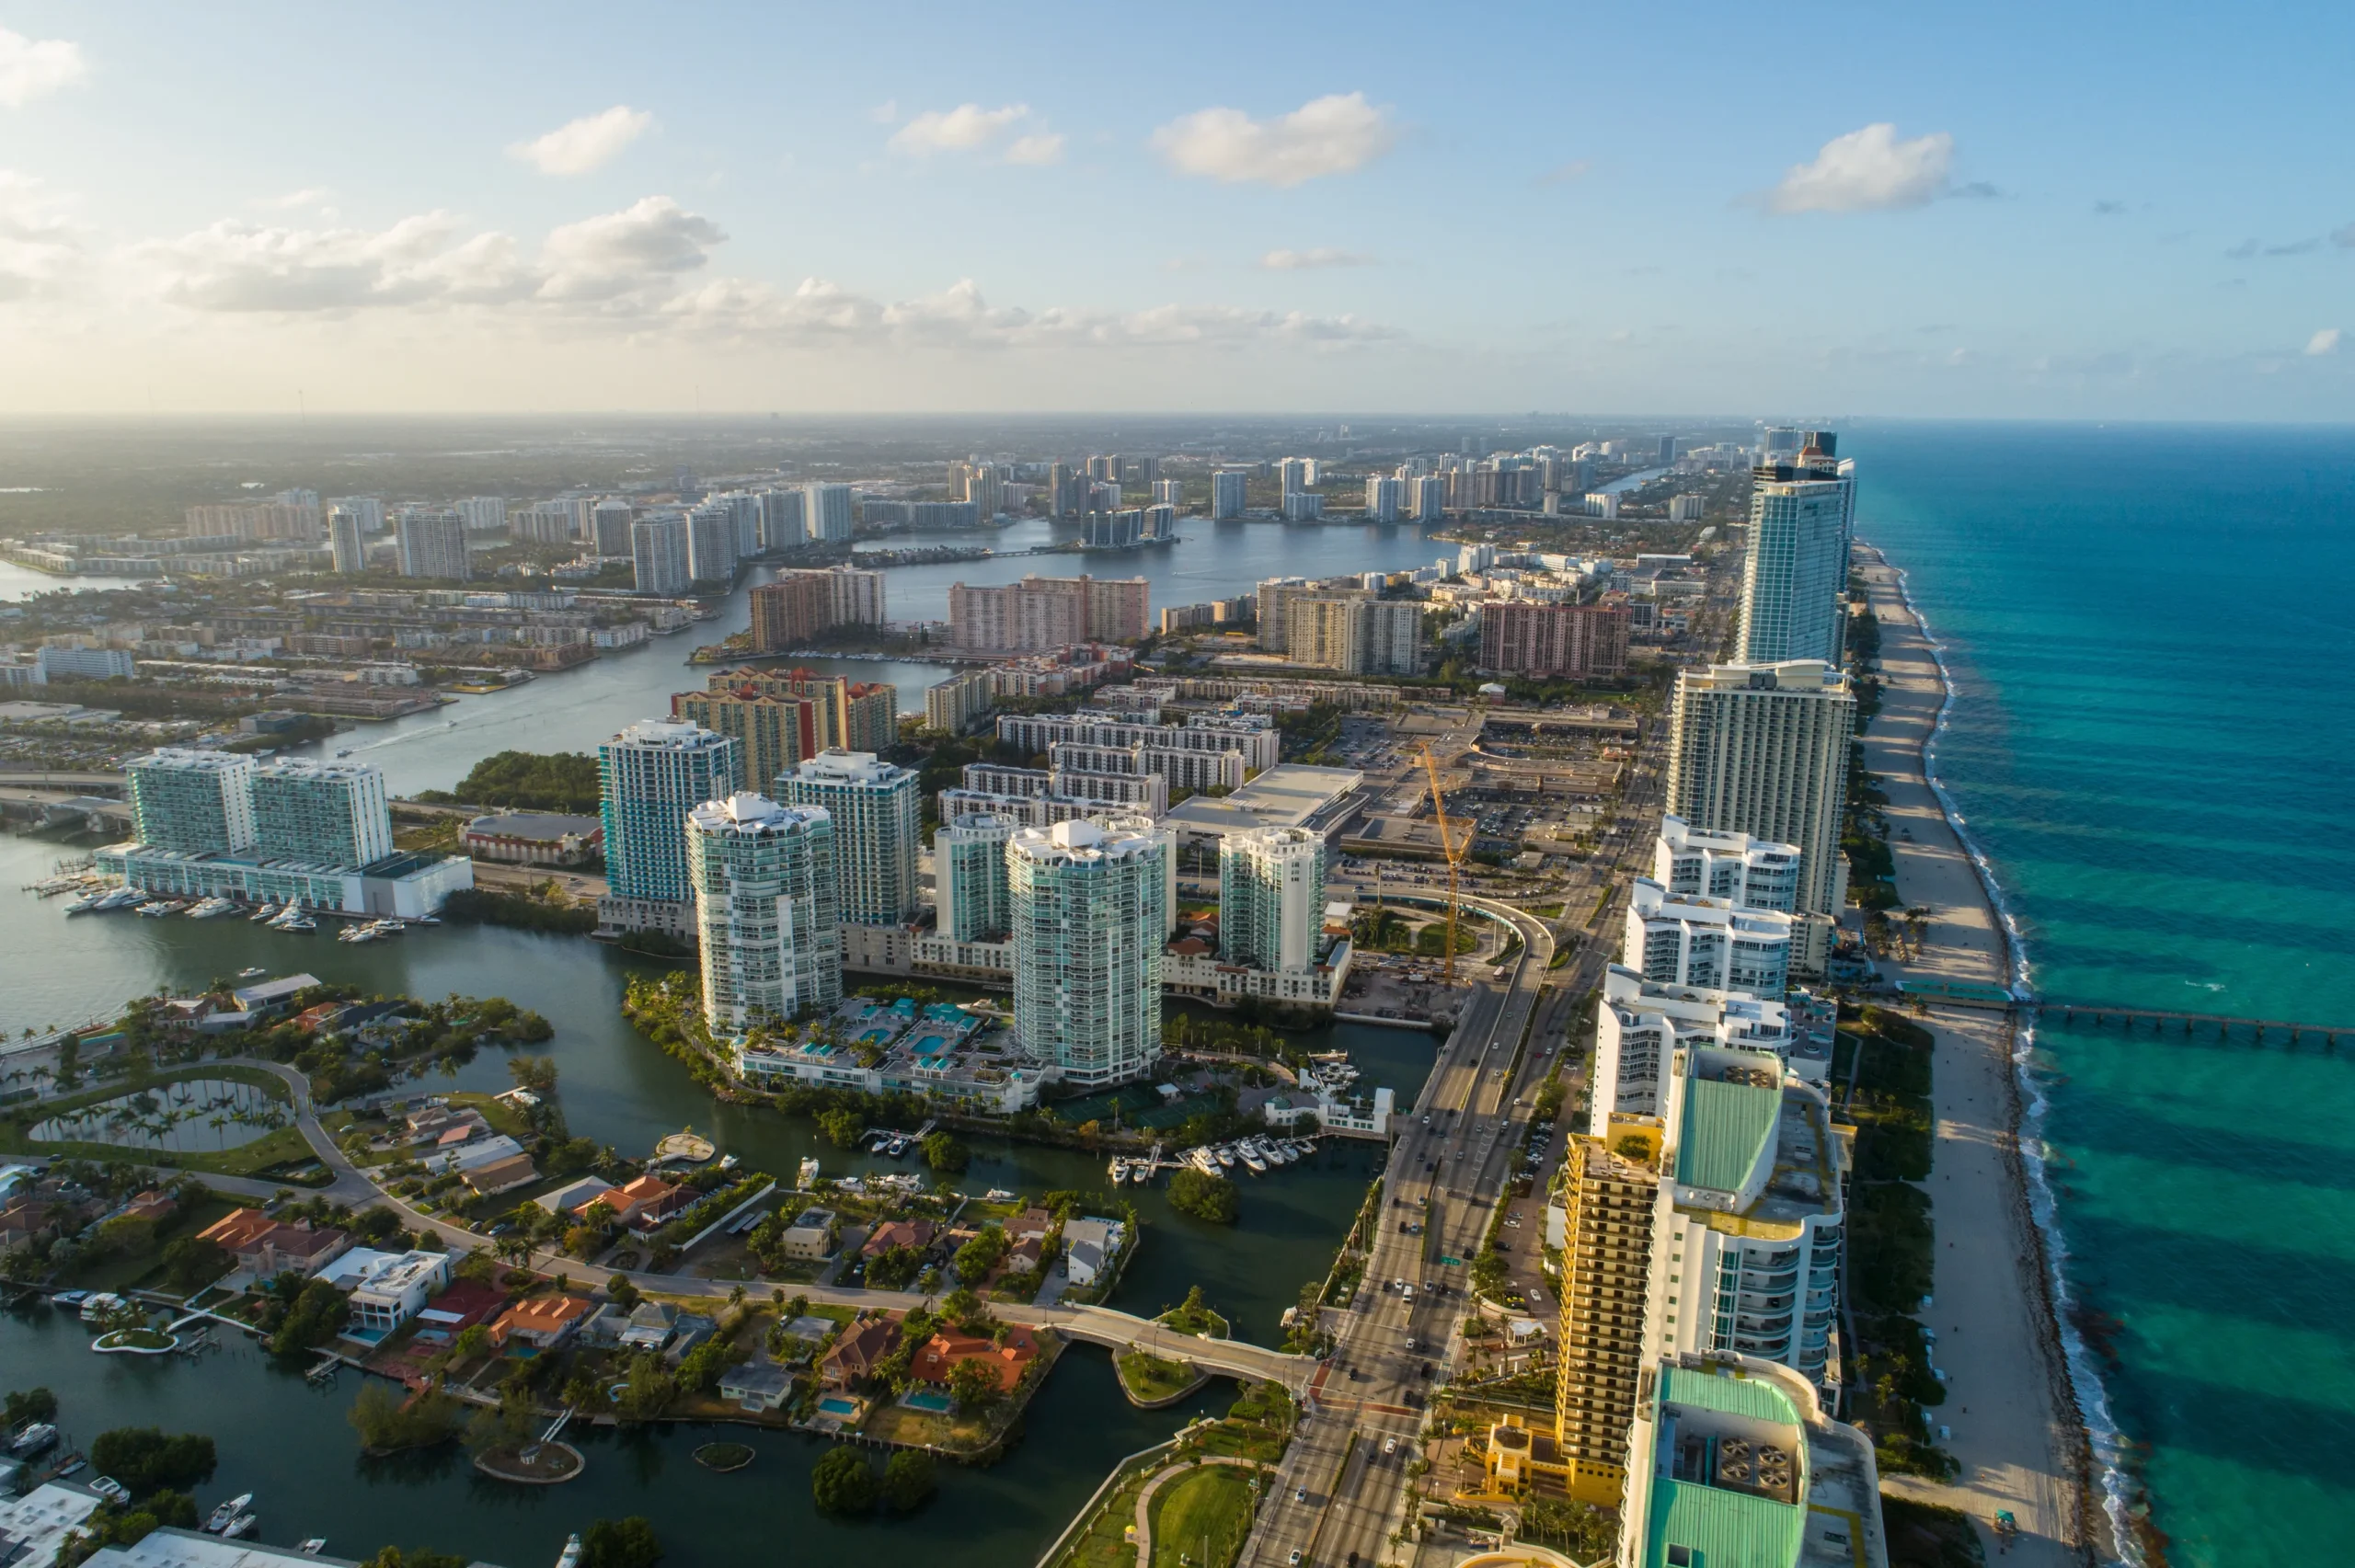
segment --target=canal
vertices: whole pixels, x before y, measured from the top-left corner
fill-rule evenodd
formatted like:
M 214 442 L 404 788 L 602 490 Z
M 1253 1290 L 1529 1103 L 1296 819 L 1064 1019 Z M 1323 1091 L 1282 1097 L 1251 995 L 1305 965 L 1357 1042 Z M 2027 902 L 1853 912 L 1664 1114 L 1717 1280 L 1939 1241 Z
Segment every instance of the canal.
M 519 1568 L 552 1559 L 565 1534 L 593 1516 L 642 1512 L 654 1519 L 678 1566 L 741 1561 L 787 1530 L 821 1532 L 812 1545 L 848 1545 L 861 1529 L 868 1550 L 948 1551 L 956 1562 L 1027 1568 L 1118 1456 L 1164 1436 L 1204 1403 L 1223 1409 L 1223 1383 L 1178 1411 L 1135 1413 L 1119 1395 L 1103 1352 L 1074 1346 L 1028 1417 L 1031 1436 L 1000 1466 L 948 1476 L 939 1500 L 916 1519 L 856 1528 L 812 1516 L 805 1471 L 821 1449 L 799 1437 L 764 1436 L 753 1470 L 720 1478 L 687 1462 L 689 1434 L 592 1436 L 589 1482 L 545 1494 L 479 1480 L 458 1456 L 381 1465 L 363 1461 L 343 1415 L 357 1380 L 318 1393 L 242 1346 L 197 1364 L 87 1354 L 78 1324 L 42 1313 L 0 1321 L 0 1387 L 48 1382 L 65 1399 L 67 1424 L 85 1439 L 109 1425 L 157 1424 L 209 1432 L 223 1447 L 220 1492 L 262 1491 L 265 1539 L 282 1542 L 325 1533 L 336 1555 L 364 1556 L 387 1540 L 434 1546 Z M 652 966 L 588 940 L 485 928 L 416 928 L 396 940 L 359 946 L 226 921 L 63 915 L 63 903 L 16 891 L 46 875 L 63 852 L 40 840 L 0 836 L 0 1032 L 88 1018 L 159 988 L 181 993 L 252 966 L 356 985 L 373 994 L 502 994 L 550 1019 L 563 1105 L 574 1132 L 640 1155 L 661 1135 L 691 1126 L 754 1167 L 788 1175 L 806 1154 L 832 1172 L 905 1167 L 827 1146 L 807 1120 L 753 1107 L 718 1106 L 618 1015 L 626 979 Z M 1281 1313 L 1324 1268 L 1379 1164 L 1378 1146 L 1337 1140 L 1311 1159 L 1259 1180 L 1241 1176 L 1242 1218 L 1233 1229 L 1205 1225 L 1170 1211 L 1162 1187 L 1122 1188 L 1143 1219 L 1143 1241 L 1110 1304 L 1150 1315 L 1199 1284 L 1243 1337 L 1273 1344 Z M 960 1184 L 966 1190 L 1108 1189 L 1101 1158 L 982 1138 Z M 1367 1078 L 1411 1103 L 1433 1059 L 1427 1035 L 1340 1024 L 1303 1042 L 1348 1051 Z M 488 1051 L 432 1085 L 501 1090 L 510 1084 L 504 1052 Z

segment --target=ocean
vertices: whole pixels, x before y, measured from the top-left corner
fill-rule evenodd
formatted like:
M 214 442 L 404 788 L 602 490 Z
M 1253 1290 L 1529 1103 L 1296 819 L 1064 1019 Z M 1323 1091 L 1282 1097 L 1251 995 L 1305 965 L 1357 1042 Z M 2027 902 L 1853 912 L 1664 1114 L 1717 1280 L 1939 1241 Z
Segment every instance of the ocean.
M 2355 876 L 2355 432 L 2342 429 L 1863 424 L 1842 430 L 1842 452 L 1859 462 L 1858 532 L 1902 568 L 1957 684 L 1936 769 L 2017 921 L 2033 986 L 2045 998 L 2336 1024 L 2349 1031 L 2340 1046 L 2167 1030 L 2042 1026 L 2032 1059 L 2073 1317 L 2125 1447 L 2125 1471 L 2150 1509 L 2145 1557 L 2180 1566 L 2336 1560 L 2355 1503 L 2355 1371 L 2339 1330 L 2355 1287 L 2355 1230 L 2342 1220 L 2355 1183 L 2355 944 L 2344 909 Z

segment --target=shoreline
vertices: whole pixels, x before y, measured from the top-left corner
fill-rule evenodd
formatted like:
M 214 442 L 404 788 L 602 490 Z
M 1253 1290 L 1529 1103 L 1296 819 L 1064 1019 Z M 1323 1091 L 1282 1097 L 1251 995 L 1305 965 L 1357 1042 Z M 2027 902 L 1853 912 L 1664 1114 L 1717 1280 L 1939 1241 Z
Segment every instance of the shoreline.
M 1953 1333 L 1932 1341 L 1936 1361 L 1957 1368 L 1952 1402 L 1934 1409 L 1964 1430 L 1942 1444 L 1963 1466 L 1952 1484 L 1884 1476 L 1885 1490 L 1964 1509 L 1991 1535 L 1995 1510 L 2009 1507 L 2020 1521 L 2012 1553 L 2087 1562 L 2108 1554 L 2139 1564 L 2122 1517 L 2122 1482 L 2098 1380 L 2065 1313 L 2070 1300 L 2037 1138 L 2045 1102 L 2028 1070 L 2034 1022 L 1935 1005 L 1924 1019 L 1938 1034 L 1940 1069 L 1934 1081 L 1933 1213 L 1939 1241 L 1934 1299 Z M 1930 937 L 1905 972 L 1996 982 L 2016 991 L 2025 981 L 2026 959 L 2017 927 L 1988 860 L 1936 774 L 1936 749 L 1950 720 L 1957 691 L 1940 645 L 1912 599 L 1902 572 L 1877 549 L 1859 560 L 1882 626 L 1882 708 L 1862 737 L 1868 764 L 1889 792 L 1890 844 L 1906 902 L 1934 909 Z M 2097 1520 L 2089 1504 L 2098 1482 L 2103 1503 Z M 1975 1418 L 1962 1398 L 1983 1401 Z
M 2129 1471 L 2126 1438 L 2115 1423 L 2097 1360 L 2070 1316 L 2076 1299 L 2068 1284 L 2066 1238 L 2061 1228 L 2043 1150 L 2049 1100 L 2035 1075 L 2033 1055 L 2039 1044 L 2039 1014 L 2032 1009 L 2012 1025 L 2012 1162 L 2020 1173 L 2039 1267 L 2040 1308 L 2066 1373 L 2068 1400 L 2083 1444 L 2085 1479 L 2097 1484 L 2113 1554 L 2121 1562 L 2142 1568 L 2144 1562 L 2134 1523 L 2134 1496 L 2142 1485 Z M 1909 576 L 1878 545 L 1869 547 L 1892 577 L 1896 593 L 1936 666 L 1942 696 L 1933 726 L 1921 749 L 1921 773 L 1952 833 L 1971 864 L 2003 946 L 2005 986 L 2016 996 L 2031 996 L 2030 966 L 2024 935 L 1988 856 L 1936 770 L 1936 746 L 1947 730 L 1958 693 L 1941 643 L 1911 592 Z

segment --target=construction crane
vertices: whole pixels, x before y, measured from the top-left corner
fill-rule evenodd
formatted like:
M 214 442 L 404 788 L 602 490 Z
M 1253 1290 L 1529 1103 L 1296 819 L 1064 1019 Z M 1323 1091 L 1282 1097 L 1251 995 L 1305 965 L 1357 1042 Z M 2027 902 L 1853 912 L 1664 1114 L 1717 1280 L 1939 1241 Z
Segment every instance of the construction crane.
M 1428 779 L 1431 799 L 1440 831 L 1448 878 L 1447 919 L 1442 974 L 1443 982 L 1451 986 L 1454 983 L 1459 917 L 1458 875 L 1465 850 L 1457 845 L 1445 810 L 1438 764 L 1427 741 L 1419 750 Z

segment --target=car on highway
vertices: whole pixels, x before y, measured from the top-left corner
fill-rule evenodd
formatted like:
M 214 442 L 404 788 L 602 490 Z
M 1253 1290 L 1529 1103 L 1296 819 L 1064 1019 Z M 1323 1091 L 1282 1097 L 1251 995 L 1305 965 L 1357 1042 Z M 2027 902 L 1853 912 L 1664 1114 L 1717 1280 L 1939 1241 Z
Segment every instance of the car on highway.
M 1295 1488 L 1295 1501 L 1304 1505 L 1308 1500 L 1308 1494 L 1304 1486 Z
M 1303 1562 L 1303 1551 L 1298 1549 L 1293 1549 L 1289 1553 L 1288 1562 L 1292 1568 L 1298 1568 Z
M 1397 1448 L 1397 1439 L 1394 1436 L 1385 1440 L 1383 1451 L 1385 1456 L 1395 1454 Z

